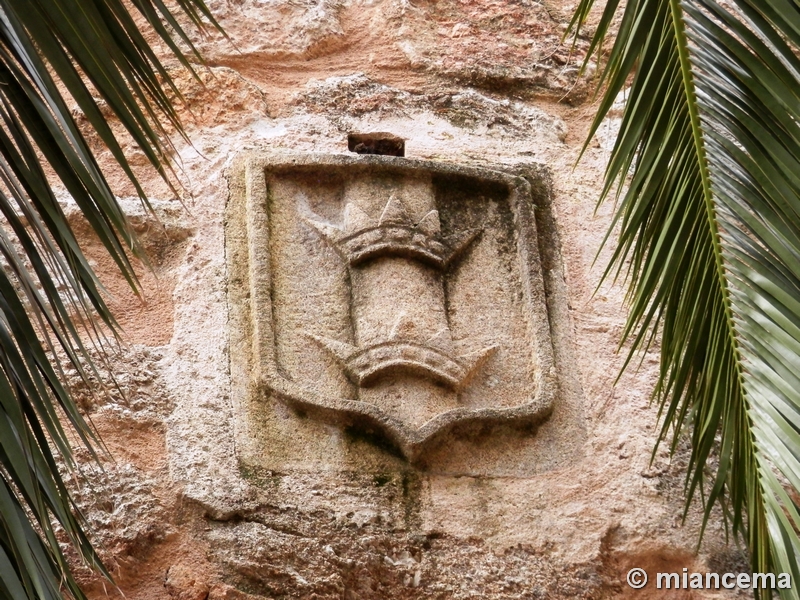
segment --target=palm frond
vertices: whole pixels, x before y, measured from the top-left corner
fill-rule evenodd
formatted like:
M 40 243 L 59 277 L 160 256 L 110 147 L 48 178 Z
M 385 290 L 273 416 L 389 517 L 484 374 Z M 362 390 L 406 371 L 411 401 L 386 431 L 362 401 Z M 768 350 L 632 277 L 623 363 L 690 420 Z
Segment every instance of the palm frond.
M 169 165 L 168 127 L 183 134 L 171 97 L 181 97 L 166 69 L 151 49 L 129 10 L 129 4 L 121 0 L 0 0 L 0 245 L 0 598 L 61 599 L 65 594 L 83 599 L 56 538 L 56 524 L 85 562 L 107 575 L 84 530 L 86 526 L 61 477 L 60 466 L 74 467 L 67 430 L 74 431 L 90 450 L 97 440 L 61 381 L 62 361 L 72 365 L 84 379 L 94 369 L 83 340 L 99 341 L 98 319 L 113 334 L 117 327 L 100 291 L 100 285 L 85 258 L 61 208 L 44 164 L 51 169 L 62 187 L 72 196 L 96 235 L 132 286 L 138 283 L 126 251 L 135 249 L 135 238 L 67 104 L 73 101 L 146 202 L 145 197 L 102 110 L 110 111 L 159 172 L 167 178 Z M 134 0 L 130 3 L 185 67 L 192 69 L 189 57 L 198 55 L 177 19 L 181 14 L 196 26 L 217 26 L 202 0 L 179 0 L 171 10 L 160 0 Z
M 625 5 L 620 27 L 600 80 L 605 89 L 591 135 L 606 115 L 615 97 L 632 79 L 617 141 L 610 157 L 603 199 L 616 191 L 619 203 L 614 222 L 621 231 L 608 273 L 628 277 L 630 310 L 625 336 L 632 340 L 633 352 L 646 350 L 659 339 L 661 358 L 656 394 L 663 420 L 659 443 L 672 436 L 673 449 L 683 429 L 690 428 L 692 449 L 686 483 L 688 504 L 699 495 L 708 520 L 713 505 L 721 505 L 730 526 L 748 542 L 754 572 L 790 572 L 795 589 L 800 579 L 800 517 L 795 499 L 800 485 L 800 243 L 800 6 L 786 0 L 632 0 Z M 619 3 L 611 0 L 606 6 L 591 48 L 594 53 L 602 46 Z M 594 0 L 582 0 L 572 24 L 580 28 Z M 778 590 L 783 598 L 798 598 L 796 590 Z M 716 470 L 707 476 L 713 454 L 719 459 Z M 757 590 L 757 597 L 771 597 L 771 590 Z

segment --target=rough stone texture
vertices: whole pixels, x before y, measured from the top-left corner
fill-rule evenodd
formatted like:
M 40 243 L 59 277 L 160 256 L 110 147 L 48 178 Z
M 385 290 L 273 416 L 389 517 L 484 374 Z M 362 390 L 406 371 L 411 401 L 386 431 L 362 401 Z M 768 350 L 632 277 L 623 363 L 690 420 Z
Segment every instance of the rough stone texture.
M 536 206 L 529 181 L 500 172 L 390 157 L 307 154 L 244 155 L 230 174 L 232 192 L 227 211 L 226 232 L 231 312 L 231 371 L 239 460 L 248 466 L 283 471 L 287 469 L 398 470 L 408 462 L 431 473 L 521 475 L 563 464 L 581 443 L 583 422 L 568 422 L 561 414 L 581 410 L 580 399 L 560 392 L 554 355 L 547 304 L 534 211 L 544 214 L 549 204 L 541 171 L 527 170 L 538 188 Z
M 591 266 L 610 219 L 611 205 L 594 209 L 614 122 L 574 166 L 594 107 L 584 101 L 592 83 L 577 76 L 584 40 L 573 50 L 559 42 L 572 6 L 523 0 L 346 0 L 338 1 L 211 1 L 233 43 L 212 35 L 201 43 L 211 65 L 198 82 L 174 67 L 188 104 L 181 109 L 192 144 L 176 141 L 176 156 L 187 194 L 179 200 L 133 155 L 145 185 L 156 201 L 156 219 L 138 210 L 133 216 L 151 256 L 151 268 L 141 268 L 144 302 L 128 292 L 84 231 L 81 238 L 110 292 L 127 334 L 108 362 L 121 387 L 105 397 L 79 388 L 81 402 L 114 457 L 101 474 L 85 460 L 90 484 L 78 482 L 79 495 L 120 591 L 87 573 L 82 575 L 92 598 L 226 600 L 375 598 L 679 598 L 674 592 L 632 591 L 624 583 L 624 575 L 633 565 L 655 570 L 736 570 L 742 555 L 726 546 L 719 526 L 712 522 L 699 555 L 694 553 L 700 518 L 694 510 L 682 524 L 682 448 L 672 460 L 662 451 L 649 461 L 657 429 L 655 409 L 648 403 L 658 361 L 654 355 L 613 385 L 624 356 L 615 353 L 624 321 L 623 289 L 606 284 L 596 289 L 603 268 Z M 547 427 L 568 437 L 571 446 L 543 468 L 526 468 L 542 453 L 513 452 L 527 443 L 509 431 L 508 464 L 518 471 L 508 476 L 452 476 L 396 460 L 380 470 L 257 468 L 242 461 L 234 391 L 243 383 L 232 359 L 229 291 L 232 284 L 224 225 L 235 160 L 252 149 L 347 154 L 348 133 L 383 131 L 405 138 L 405 157 L 530 176 L 544 202 L 536 215 L 548 316 L 561 391 L 573 404 L 556 405 Z M 445 445 L 438 460 L 463 459 L 473 442 Z M 134 192 L 113 169 L 110 178 L 120 197 Z M 265 456 L 279 454 L 282 448 L 262 447 Z M 726 596 L 688 592 L 686 598 Z M 320 434 L 336 435 L 336 425 Z

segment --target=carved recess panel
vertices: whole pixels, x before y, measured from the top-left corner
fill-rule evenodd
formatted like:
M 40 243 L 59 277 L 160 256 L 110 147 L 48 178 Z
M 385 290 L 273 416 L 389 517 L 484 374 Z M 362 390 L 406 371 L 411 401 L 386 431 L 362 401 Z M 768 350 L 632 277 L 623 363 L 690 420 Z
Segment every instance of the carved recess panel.
M 328 465 L 349 468 L 355 463 L 379 469 L 396 462 L 428 466 L 447 440 L 486 447 L 488 437 L 509 435 L 524 444 L 551 415 L 556 395 L 553 352 L 544 297 L 530 187 L 525 179 L 494 171 L 392 157 L 308 154 L 304 155 L 255 155 L 241 160 L 231 174 L 231 192 L 226 229 L 231 305 L 231 357 L 237 442 L 245 463 L 266 468 Z

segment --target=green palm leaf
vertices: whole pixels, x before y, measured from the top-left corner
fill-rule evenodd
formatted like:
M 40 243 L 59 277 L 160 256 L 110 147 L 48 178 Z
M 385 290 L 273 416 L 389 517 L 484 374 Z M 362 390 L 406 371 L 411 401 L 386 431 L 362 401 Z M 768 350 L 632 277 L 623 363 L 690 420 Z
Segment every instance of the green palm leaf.
M 611 154 L 603 197 L 617 187 L 618 208 L 613 225 L 620 227 L 618 244 L 607 274 L 623 275 L 629 279 L 630 314 L 624 336 L 633 339 L 633 352 L 647 350 L 658 338 L 661 352 L 660 375 L 655 394 L 660 403 L 663 420 L 659 443 L 672 434 L 673 447 L 685 426 L 691 430 L 692 450 L 687 478 L 687 505 L 699 494 L 707 520 L 714 505 L 720 504 L 733 530 L 748 542 L 754 572 L 790 572 L 795 590 L 778 590 L 783 598 L 797 598 L 800 581 L 800 515 L 791 495 L 800 492 L 800 277 L 800 29 L 800 7 L 796 2 L 773 0 L 632 0 L 624 7 L 620 27 L 601 78 L 605 88 L 592 135 L 633 73 L 618 138 Z M 599 51 L 620 2 L 609 0 L 592 43 L 592 52 Z M 582 25 L 594 0 L 582 0 L 572 24 Z M 716 470 L 708 469 L 713 454 L 719 458 Z M 770 590 L 757 590 L 757 597 L 771 597 Z
M 0 229 L 0 598 L 60 599 L 67 595 L 84 598 L 73 578 L 55 533 L 56 523 L 85 562 L 107 574 L 84 531 L 84 523 L 63 482 L 58 463 L 74 468 L 66 429 L 73 430 L 90 450 L 97 441 L 60 380 L 63 359 L 85 378 L 94 370 L 83 340 L 102 345 L 102 329 L 91 325 L 99 321 L 114 334 L 116 325 L 102 297 L 99 286 L 60 207 L 43 165 L 47 164 L 73 199 L 125 277 L 135 288 L 137 280 L 126 253 L 136 242 L 123 214 L 56 84 L 60 83 L 146 201 L 144 194 L 99 106 L 102 101 L 163 176 L 168 175 L 167 127 L 183 133 L 170 97 L 180 96 L 165 68 L 147 44 L 126 3 L 120 0 L 0 0 L 0 211 L 3 223 Z M 197 54 L 175 16 L 183 14 L 195 25 L 216 24 L 202 0 L 179 0 L 172 12 L 159 0 L 132 0 L 131 4 L 185 66 L 191 68 L 187 55 Z

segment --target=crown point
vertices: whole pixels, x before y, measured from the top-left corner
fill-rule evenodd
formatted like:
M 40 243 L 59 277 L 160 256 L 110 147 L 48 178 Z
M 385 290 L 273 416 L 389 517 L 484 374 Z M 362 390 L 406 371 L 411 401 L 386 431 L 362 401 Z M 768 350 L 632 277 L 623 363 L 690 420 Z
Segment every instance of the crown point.
M 389 224 L 402 225 L 410 225 L 411 223 L 405 207 L 400 199 L 393 194 L 390 197 L 379 219 L 379 225 L 381 226 Z
M 445 327 L 438 331 L 426 341 L 427 345 L 442 350 L 451 350 L 453 346 L 452 334 L 449 328 Z
M 438 235 L 441 230 L 439 215 L 438 210 L 432 210 L 427 213 L 417 225 L 417 229 L 423 233 L 430 236 Z
M 319 336 L 304 332 L 305 336 L 313 340 L 343 363 L 350 357 L 357 352 L 357 348 L 347 343 L 332 339 Z
M 450 264 L 461 256 L 465 251 L 482 233 L 482 229 L 468 229 L 450 236 L 444 240 L 445 244 L 449 247 L 450 252 L 446 259 L 446 264 Z
M 345 233 L 350 233 L 371 227 L 374 224 L 371 218 L 365 213 L 361 207 L 356 204 L 348 202 L 345 207 L 343 220 Z
M 324 238 L 331 240 L 336 239 L 342 232 L 342 230 L 334 225 L 306 217 L 303 217 L 303 220 L 314 229 Z
M 498 345 L 492 345 L 487 347 L 474 351 L 460 357 L 459 361 L 464 367 L 466 372 L 459 384 L 459 390 L 464 388 L 471 380 L 474 376 L 498 350 Z

